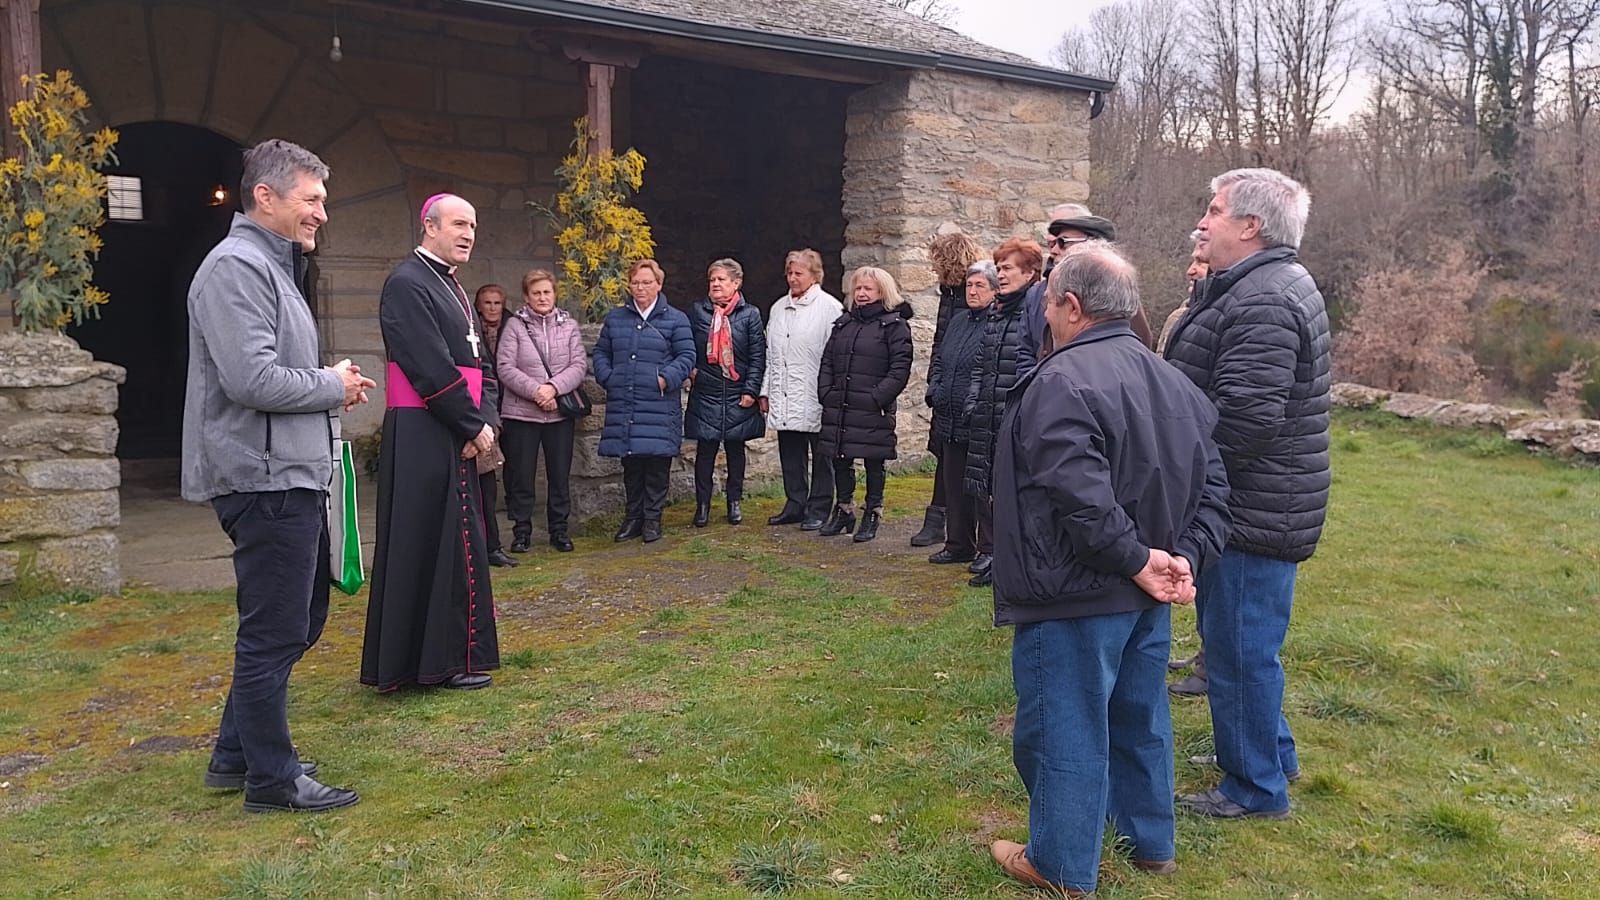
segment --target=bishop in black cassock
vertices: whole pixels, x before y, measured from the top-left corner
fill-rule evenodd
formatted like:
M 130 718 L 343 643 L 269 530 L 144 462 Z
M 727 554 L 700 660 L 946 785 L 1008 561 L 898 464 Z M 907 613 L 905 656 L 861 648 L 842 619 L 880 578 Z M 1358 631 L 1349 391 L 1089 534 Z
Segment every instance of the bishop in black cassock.
M 362 659 L 361 682 L 387 692 L 409 683 L 467 689 L 487 686 L 499 657 L 479 482 L 473 455 L 487 451 L 499 430 L 493 364 L 484 347 L 482 322 L 453 273 L 469 258 L 475 236 L 475 210 L 458 196 L 438 195 L 423 205 L 423 242 L 392 271 L 381 292 L 379 318 L 387 355 L 386 406 L 378 471 L 377 538 Z

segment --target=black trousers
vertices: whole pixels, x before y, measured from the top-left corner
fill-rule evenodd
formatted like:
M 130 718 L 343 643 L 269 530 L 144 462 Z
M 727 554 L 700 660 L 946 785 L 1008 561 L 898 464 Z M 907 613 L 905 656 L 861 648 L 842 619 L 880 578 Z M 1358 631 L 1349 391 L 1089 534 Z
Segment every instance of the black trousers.
M 886 478 L 885 459 L 868 459 L 863 461 L 866 472 L 866 486 L 865 509 L 878 509 L 883 506 Z M 854 460 L 847 458 L 836 458 L 833 463 L 837 502 L 842 505 L 853 503 L 856 481 L 855 477 Z
M 576 428 L 574 420 L 564 418 L 558 422 L 538 423 L 510 419 L 504 420 L 503 451 L 506 456 L 506 504 L 515 537 L 526 537 L 532 534 L 532 516 L 536 498 L 536 477 L 539 455 L 543 451 L 547 490 L 546 509 L 548 530 L 551 535 L 568 533 L 571 508 L 570 484 Z
M 778 431 L 779 454 L 786 499 L 785 512 L 801 512 L 809 518 L 820 519 L 826 517 L 833 499 L 834 483 L 832 464 L 819 451 L 820 432 Z
M 660 456 L 629 456 L 622 459 L 626 500 L 626 519 L 660 522 L 669 487 L 672 457 Z
M 962 555 L 976 552 L 976 514 L 973 498 L 965 493 L 962 486 L 966 467 L 967 443 L 948 442 L 941 445 L 939 457 L 940 463 L 937 475 L 941 481 L 946 512 L 946 536 L 945 549 L 952 554 Z M 935 498 L 936 504 L 941 496 L 936 491 Z
M 747 458 L 746 443 L 741 440 L 716 441 L 698 440 L 695 467 L 695 490 L 697 502 L 703 505 L 709 504 L 713 491 L 713 478 L 719 445 L 725 448 L 727 456 L 727 475 L 724 492 L 727 500 L 732 501 L 742 500 Z
M 973 498 L 969 496 L 974 506 L 976 522 L 976 544 L 978 553 L 993 554 L 993 501 L 991 496 Z
M 497 511 L 497 474 L 493 471 L 479 474 L 483 508 L 483 516 L 487 551 L 491 553 L 502 548 Z
M 938 507 L 947 507 L 949 503 L 950 492 L 945 479 L 945 473 L 950 466 L 946 463 L 946 449 L 950 444 L 939 444 L 930 448 L 935 455 L 937 463 L 934 475 L 934 484 L 932 500 L 930 505 Z M 962 448 L 964 457 L 965 444 Z
M 270 789 L 294 780 L 300 774 L 299 761 L 290 739 L 287 716 L 287 688 L 292 667 L 321 636 L 328 614 L 330 574 L 326 492 L 305 489 L 227 494 L 211 501 L 220 523 L 232 542 L 238 618 L 232 683 L 226 700 L 211 761 L 213 768 L 228 771 L 247 770 L 246 790 Z

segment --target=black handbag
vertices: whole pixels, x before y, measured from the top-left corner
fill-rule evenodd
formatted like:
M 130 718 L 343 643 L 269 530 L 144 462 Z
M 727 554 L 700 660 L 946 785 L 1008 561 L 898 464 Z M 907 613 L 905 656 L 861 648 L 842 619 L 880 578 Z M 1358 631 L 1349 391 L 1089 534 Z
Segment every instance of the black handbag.
M 564 418 L 577 420 L 589 416 L 593 409 L 591 402 L 583 392 L 580 385 L 578 389 L 557 395 L 556 402 L 557 410 Z M 539 359 L 548 379 L 553 377 L 527 321 L 519 317 L 530 339 L 530 343 Z

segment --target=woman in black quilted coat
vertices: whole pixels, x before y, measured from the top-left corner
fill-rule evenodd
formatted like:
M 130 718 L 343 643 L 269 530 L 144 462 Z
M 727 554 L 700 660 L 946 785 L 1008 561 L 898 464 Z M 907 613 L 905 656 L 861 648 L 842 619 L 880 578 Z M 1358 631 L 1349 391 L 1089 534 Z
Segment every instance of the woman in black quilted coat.
M 1001 292 L 989 309 L 978 356 L 972 370 L 966 408 L 970 416 L 964 488 L 973 497 L 977 522 L 977 557 L 969 567 L 976 575 L 969 583 L 978 587 L 992 583 L 989 568 L 992 561 L 992 460 L 1000 422 L 1010 390 L 1036 365 L 1036 352 L 1024 310 L 1029 293 L 1038 285 L 1043 263 L 1043 249 L 1034 241 L 1012 238 L 1001 245 L 993 254 Z
M 998 277 L 993 262 L 986 260 L 970 266 L 965 286 L 965 302 L 944 327 L 944 337 L 936 343 L 930 363 L 926 402 L 933 411 L 931 434 L 940 447 L 939 477 L 943 478 L 947 512 L 944 547 L 928 558 L 934 564 L 966 564 L 974 560 L 977 552 L 974 500 L 963 489 L 969 437 L 969 420 L 965 406 L 972 370 L 981 348 L 988 312 L 998 291 Z
M 885 461 L 896 458 L 896 400 L 909 381 L 913 355 L 911 332 L 907 322 L 913 311 L 903 300 L 892 277 L 880 268 L 864 267 L 853 272 L 850 284 L 850 306 L 837 322 L 823 355 L 819 377 L 819 394 L 823 409 L 819 452 L 834 462 L 836 506 L 818 534 L 831 537 L 855 529 L 854 542 L 872 541 L 880 524 L 886 478 Z M 859 528 L 854 511 L 855 459 L 863 460 L 866 471 L 866 501 Z
M 696 366 L 691 375 L 691 387 L 685 424 L 685 436 L 697 440 L 695 472 L 696 510 L 692 523 L 696 528 L 708 525 L 714 468 L 720 443 L 727 455 L 726 501 L 728 522 L 736 526 L 742 522 L 741 504 L 746 465 L 746 441 L 763 436 L 767 427 L 758 405 L 766 366 L 766 342 L 761 313 L 741 296 L 743 268 L 733 259 L 718 259 L 708 269 L 708 296 L 692 306 L 689 316 L 696 349 Z

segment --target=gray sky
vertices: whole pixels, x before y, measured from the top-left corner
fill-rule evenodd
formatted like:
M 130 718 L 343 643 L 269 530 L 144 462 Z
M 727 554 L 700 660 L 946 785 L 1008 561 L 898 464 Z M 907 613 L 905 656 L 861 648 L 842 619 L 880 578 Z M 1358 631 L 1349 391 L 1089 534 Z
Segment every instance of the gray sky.
M 1113 0 L 1084 0 L 1049 2 L 1045 0 L 947 0 L 958 12 L 953 28 L 981 42 L 1044 62 L 1062 34 L 1074 27 L 1084 24 L 1096 9 L 1112 4 Z

